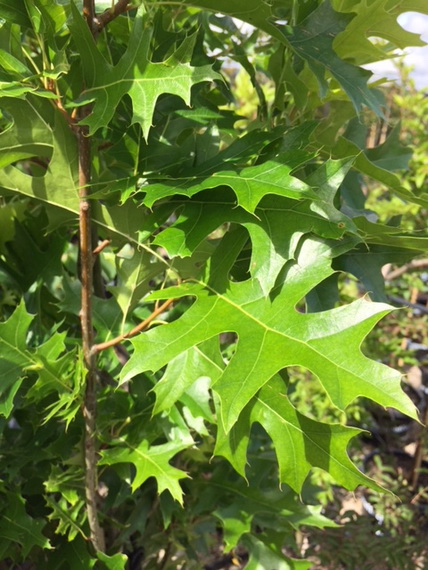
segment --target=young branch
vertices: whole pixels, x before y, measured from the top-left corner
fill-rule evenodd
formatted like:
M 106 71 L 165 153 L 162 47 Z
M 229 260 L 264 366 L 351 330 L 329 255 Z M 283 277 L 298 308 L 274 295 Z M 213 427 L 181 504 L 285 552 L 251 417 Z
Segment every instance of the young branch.
M 409 271 L 417 269 L 422 269 L 428 266 L 428 259 L 424 258 L 425 259 L 419 259 L 413 260 L 406 264 L 402 266 L 387 273 L 384 277 L 386 281 L 390 281 L 395 279 L 408 272 Z
M 91 143 L 86 126 L 78 125 L 77 130 L 79 157 L 79 194 L 80 200 L 79 219 L 81 281 L 82 288 L 81 299 L 81 313 L 82 345 L 85 365 L 87 370 L 83 412 L 85 428 L 84 441 L 85 481 L 86 506 L 91 540 L 94 549 L 98 551 L 105 551 L 104 535 L 99 523 L 97 506 L 98 492 L 96 438 L 96 387 L 97 377 L 95 356 L 92 352 L 93 340 L 92 307 L 94 258 L 93 253 L 93 230 L 91 220 L 91 209 L 89 197 L 89 186 L 91 179 Z M 88 25 L 92 32 L 95 13 L 94 0 L 84 0 L 83 12 Z M 79 109 L 79 120 L 84 118 L 90 113 L 90 107 L 86 106 Z
M 83 15 L 88 26 L 90 30 L 93 35 L 95 34 L 96 22 L 95 0 L 83 0 Z
M 136 8 L 130 4 L 130 0 L 118 0 L 118 2 L 112 6 L 112 8 L 106 10 L 96 18 L 95 24 L 96 28 L 96 33 L 100 33 L 107 24 L 116 18 L 120 15 L 131 9 Z
M 130 331 L 103 343 L 93 345 L 92 350 L 92 354 L 94 355 L 106 349 L 117 345 L 121 343 L 121 342 L 134 336 L 140 332 L 146 329 L 150 324 L 156 317 L 167 309 L 176 299 L 169 299 L 157 308 L 143 321 L 133 329 Z
M 111 242 L 111 240 L 105 239 L 92 251 L 93 255 L 97 255 L 103 251 Z
M 96 364 L 95 357 L 92 353 L 93 339 L 92 309 L 93 271 L 92 234 L 90 203 L 88 199 L 88 185 L 90 181 L 91 162 L 90 155 L 90 140 L 85 126 L 79 126 L 78 131 L 80 202 L 79 217 L 81 282 L 82 286 L 80 315 L 82 334 L 82 345 L 85 364 L 87 371 L 83 414 L 85 425 L 84 447 L 85 467 L 85 487 L 87 511 L 92 543 L 95 549 L 104 551 L 104 537 L 98 521 L 97 504 L 97 486 L 96 427 Z M 82 114 L 86 113 L 84 108 Z

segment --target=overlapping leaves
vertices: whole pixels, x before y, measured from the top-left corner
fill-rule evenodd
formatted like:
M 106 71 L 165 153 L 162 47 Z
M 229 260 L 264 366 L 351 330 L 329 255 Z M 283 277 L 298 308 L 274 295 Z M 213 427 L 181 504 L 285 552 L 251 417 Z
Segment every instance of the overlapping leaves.
M 58 323 L 48 330 L 40 314 L 40 338 L 50 338 L 38 347 L 31 316 L 22 303 L 0 327 L 0 411 L 5 417 L 6 452 L 20 448 L 5 476 L 23 482 L 33 512 L 48 504 L 49 533 L 55 532 L 58 550 L 49 556 L 48 568 L 95 566 L 82 538 L 85 522 L 79 416 L 84 371 L 81 355 L 69 347 L 76 344 L 81 296 L 74 255 L 63 255 L 63 245 L 74 233 L 79 212 L 78 149 L 70 110 L 76 105 L 94 104 L 86 122 L 93 137 L 93 181 L 102 190 L 94 196 L 92 212 L 100 237 L 114 236 L 112 247 L 101 254 L 108 298 L 93 299 L 93 324 L 99 341 L 109 340 L 148 313 L 143 303 L 173 297 L 174 309 L 133 341 L 135 348 L 120 377 L 127 390 L 114 390 L 111 385 L 120 372 L 113 350 L 100 355 L 100 393 L 97 424 L 102 441 L 100 490 L 108 489 L 102 524 L 122 526 L 120 552 L 126 550 L 125 540 L 158 525 L 150 519 L 159 505 L 173 541 L 183 529 L 185 543 L 192 532 L 193 505 L 221 522 L 228 550 L 240 540 L 249 553 L 248 568 L 306 568 L 306 562 L 289 560 L 282 553 L 285 533 L 301 524 L 327 525 L 317 508 L 300 505 L 297 495 L 312 468 L 322 468 L 349 490 L 361 484 L 377 487 L 351 463 L 345 448 L 358 429 L 308 419 L 287 398 L 287 366 L 301 365 L 318 377 L 320 391 L 342 410 L 360 395 L 415 417 L 414 407 L 401 391 L 399 374 L 363 356 L 360 343 L 390 307 L 363 299 L 336 309 L 325 280 L 333 276 L 332 266 L 352 272 L 381 297 L 380 267 L 388 261 L 405 261 L 426 247 L 426 238 L 405 235 L 397 228 L 374 223 L 350 204 L 342 210 L 338 193 L 353 168 L 392 187 L 402 198 L 413 198 L 389 170 L 404 167 L 409 155 L 395 130 L 384 145 L 365 152 L 365 141 L 351 137 L 356 121 L 337 139 L 353 112 L 347 96 L 358 110 L 365 105 L 380 113 L 380 102 L 367 84 L 369 73 L 351 64 L 382 56 L 385 51 L 366 40 L 374 32 L 400 46 L 417 41 L 394 21 L 406 3 L 381 0 L 303 2 L 239 0 L 184 0 L 174 13 L 162 2 L 146 1 L 147 15 L 141 9 L 115 19 L 96 44 L 75 4 L 53 0 L 28 0 L 11 3 L 0 0 L 0 16 L 5 17 L 0 54 L 1 84 L 0 183 L 8 225 L 2 240 L 2 265 L 23 268 L 20 284 L 32 306 L 56 306 L 48 318 Z M 213 55 L 215 31 L 194 6 L 240 18 L 273 36 L 266 44 L 273 80 L 283 84 L 271 111 L 262 96 L 264 122 L 245 135 L 234 129 L 238 114 L 224 108 L 231 99 L 224 82 L 216 82 L 216 89 L 201 84 L 219 79 L 202 50 Z M 22 496 L 5 483 L 1 552 L 5 558 L 16 545 L 26 558 L 32 548 L 49 549 L 42 521 L 28 516 Z M 37 253 L 21 228 L 39 207 L 49 212 L 51 247 Z M 300 115 L 320 116 L 312 107 L 317 81 L 335 116 L 326 120 L 327 142 L 312 134 L 317 122 Z M 219 47 L 244 66 L 257 86 L 257 58 L 247 57 L 245 39 L 238 48 L 224 34 Z M 262 433 L 270 461 L 268 485 L 258 485 L 266 473 L 260 468 L 256 484 L 252 479 L 261 459 L 251 452 L 256 430 Z M 125 555 L 97 553 L 98 563 L 115 570 L 125 566 Z M 41 72 L 31 76 L 29 59 L 18 44 L 21 38 Z M 296 81 L 299 102 L 283 91 Z M 405 7 L 426 11 L 423 0 L 412 0 Z M 184 501 L 184 487 L 190 489 L 181 521 L 176 515 Z M 277 473 L 287 489 L 271 488 Z M 205 512 L 200 504 L 210 493 L 213 501 Z M 243 488 L 238 474 L 248 478 L 253 487 Z M 348 106 L 343 114 L 335 114 L 338 102 Z M 72 487 L 55 483 L 69 476 Z M 52 261 L 48 271 L 32 269 Z M 159 503 L 149 479 L 156 480 Z M 216 438 L 214 462 L 205 461 L 212 452 Z M 62 224 L 70 231 L 51 232 Z M 194 488 L 202 497 L 192 503 Z M 14 299 L 15 292 L 5 291 L 6 299 Z M 165 288 L 179 276 L 178 286 Z M 66 15 L 73 35 L 69 41 Z M 111 5 L 97 2 L 97 10 Z
M 91 134 L 109 123 L 115 112 L 117 106 L 126 93 L 130 96 L 133 106 L 132 122 L 141 124 L 143 135 L 147 139 L 156 102 L 161 94 L 170 93 L 180 97 L 189 105 L 192 84 L 222 78 L 208 65 L 193 68 L 189 63 L 196 39 L 195 35 L 185 38 L 175 52 L 163 62 L 153 62 L 149 60 L 150 47 L 153 30 L 145 23 L 141 13 L 135 18 L 132 32 L 126 52 L 114 67 L 100 53 L 86 24 L 76 8 L 72 6 L 74 23 L 70 28 L 81 55 L 84 74 L 87 88 L 80 98 L 80 103 L 95 102 L 92 113 L 82 123 L 88 125 Z
M 34 373 L 39 377 L 27 393 L 28 398 L 42 399 L 53 392 L 57 393 L 59 397 L 47 414 L 48 418 L 56 413 L 64 416 L 69 422 L 79 409 L 80 389 L 79 379 L 75 377 L 75 372 L 81 372 L 82 368 L 76 365 L 76 354 L 73 350 L 65 353 L 64 333 L 56 333 L 43 344 L 35 349 L 27 347 L 27 333 L 34 316 L 27 313 L 24 303 L 21 303 L 8 320 L 0 325 L 0 382 L 1 386 L 0 407 L 0 413 L 8 418 L 13 409 L 14 399 L 23 381 L 28 374 Z
M 389 306 L 361 300 L 340 308 L 313 314 L 303 314 L 296 311 L 295 306 L 313 287 L 333 273 L 330 266 L 333 253 L 330 245 L 311 238 L 306 239 L 300 248 L 297 260 L 285 268 L 283 285 L 274 290 L 273 297 L 265 297 L 257 278 L 238 283 L 228 282 L 228 272 L 246 239 L 245 232 L 240 231 L 227 234 L 213 257 L 207 279 L 185 284 L 151 296 L 156 298 L 192 296 L 197 299 L 180 319 L 171 324 L 149 332 L 133 341 L 135 352 L 123 371 L 122 382 L 145 370 L 157 370 L 188 349 L 224 332 L 233 331 L 238 337 L 236 351 L 229 363 L 215 381 L 213 387 L 219 399 L 219 423 L 227 435 L 239 421 L 244 409 L 275 374 L 288 366 L 297 365 L 305 366 L 317 376 L 333 403 L 342 410 L 358 396 L 368 397 L 386 406 L 392 406 L 414 417 L 415 413 L 413 405 L 402 392 L 398 373 L 363 356 L 359 347 L 364 337 L 379 319 L 389 311 Z M 296 488 L 302 484 L 308 466 L 302 461 L 302 474 L 295 466 L 301 461 L 294 455 L 294 464 L 282 467 L 284 480 Z M 271 410 L 269 417 L 262 403 L 251 420 L 270 423 L 273 417 L 282 415 L 283 427 L 296 422 L 296 416 L 290 420 L 290 410 Z M 352 482 L 346 475 L 341 481 L 353 488 L 361 478 L 342 456 L 342 468 L 354 473 Z M 331 449 L 327 446 L 320 461 L 328 460 Z M 343 448 L 351 436 L 344 434 L 342 441 Z M 324 447 L 315 437 L 314 449 Z M 294 440 L 297 449 L 306 446 Z M 327 439 L 334 434 L 328 428 Z
M 78 160 L 76 138 L 60 113 L 55 111 L 48 102 L 27 95 L 25 99 L 7 97 L 0 99 L 0 107 L 12 117 L 13 123 L 0 133 L 0 187 L 3 194 L 35 199 L 46 207 L 51 229 L 68 224 L 77 225 L 79 209 Z M 130 203 L 121 206 L 107 205 L 93 201 L 93 217 L 102 235 L 116 239 L 119 244 L 129 242 L 137 245 L 141 242 L 138 233 L 147 214 L 134 208 Z M 35 175 L 29 175 L 28 169 L 35 166 L 42 170 Z M 27 171 L 15 163 L 27 160 Z
M 176 220 L 156 237 L 154 243 L 162 246 L 173 256 L 188 256 L 213 231 L 226 222 L 236 222 L 246 227 L 252 241 L 251 258 L 249 270 L 252 276 L 258 279 L 263 290 L 268 293 L 274 285 L 279 272 L 288 260 L 294 258 L 299 240 L 305 234 L 311 233 L 327 238 L 341 238 L 345 232 L 356 233 L 356 227 L 351 220 L 336 209 L 333 202 L 339 186 L 353 163 L 349 160 L 328 161 L 313 172 L 306 180 L 307 186 L 311 188 L 316 198 L 297 201 L 269 195 L 263 199 L 252 215 L 242 209 L 237 207 L 229 192 L 218 190 L 214 193 L 201 194 L 199 199 L 196 198 L 177 207 L 179 214 Z M 265 165 L 266 171 L 269 172 L 269 166 Z M 286 177 L 282 183 L 288 183 Z

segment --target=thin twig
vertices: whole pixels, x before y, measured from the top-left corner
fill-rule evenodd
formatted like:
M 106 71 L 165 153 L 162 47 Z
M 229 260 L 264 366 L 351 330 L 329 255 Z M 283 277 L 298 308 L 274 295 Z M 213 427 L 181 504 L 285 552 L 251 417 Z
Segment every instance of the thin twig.
M 111 242 L 111 240 L 105 239 L 92 251 L 93 255 L 97 255 L 103 251 Z
M 95 24 L 96 28 L 96 33 L 100 33 L 106 25 L 119 16 L 124 13 L 130 10 L 135 8 L 135 6 L 130 5 L 130 0 L 120 0 L 111 8 L 106 10 L 96 18 Z
M 387 295 L 387 299 L 393 303 L 414 309 L 424 314 L 428 314 L 428 309 L 426 306 L 419 303 L 412 303 L 409 301 L 403 298 L 393 295 Z
M 395 279 L 406 273 L 411 270 L 417 269 L 421 269 L 428 266 L 428 258 L 423 258 L 425 259 L 414 260 L 398 268 L 387 273 L 384 277 L 386 281 L 390 281 Z
M 130 338 L 134 336 L 140 332 L 146 329 L 158 315 L 165 311 L 176 299 L 169 299 L 158 308 L 157 308 L 143 321 L 133 329 L 124 334 L 105 342 L 93 345 L 92 350 L 92 354 L 94 355 L 108 348 L 115 346 L 119 344 L 125 340 Z

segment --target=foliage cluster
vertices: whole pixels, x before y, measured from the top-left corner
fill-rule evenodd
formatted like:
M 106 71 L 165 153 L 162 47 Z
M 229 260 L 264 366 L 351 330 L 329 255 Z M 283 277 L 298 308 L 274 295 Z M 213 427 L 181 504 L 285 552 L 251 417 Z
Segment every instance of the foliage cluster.
M 395 128 L 381 145 L 366 149 L 367 129 L 361 117 L 365 109 L 384 116 L 383 92 L 367 83 L 371 73 L 360 66 L 389 56 L 394 48 L 422 44 L 419 38 L 398 26 L 397 16 L 409 8 L 427 13 L 426 1 L 354 0 L 216 0 L 146 1 L 141 4 L 63 0 L 0 0 L 0 153 L 1 235 L 0 414 L 2 470 L 1 488 L 0 558 L 12 568 L 24 561 L 48 569 L 109 568 L 208 568 L 224 552 L 224 564 L 243 562 L 247 568 L 309 568 L 311 563 L 296 558 L 295 529 L 335 527 L 316 504 L 309 474 L 316 468 L 350 491 L 361 484 L 378 492 L 382 488 L 353 464 L 347 454 L 348 443 L 361 430 L 346 426 L 346 409 L 361 396 L 416 418 L 415 406 L 400 388 L 401 374 L 361 353 L 360 344 L 379 320 L 389 312 L 381 270 L 386 263 L 405 263 L 427 249 L 428 237 L 378 220 L 365 206 L 364 175 L 409 203 L 427 207 L 428 197 L 419 180 L 408 188 L 393 171 L 405 168 L 410 155 Z M 325 401 L 337 412 L 313 418 L 293 395 L 292 366 L 312 374 Z M 229 79 L 240 69 L 249 76 L 258 100 L 257 117 L 242 116 L 236 102 L 236 82 Z M 371 295 L 351 300 L 344 295 L 342 275 L 354 275 Z M 272 81 L 273 90 L 264 89 L 262 75 Z M 385 46 L 371 42 L 373 36 L 389 40 Z

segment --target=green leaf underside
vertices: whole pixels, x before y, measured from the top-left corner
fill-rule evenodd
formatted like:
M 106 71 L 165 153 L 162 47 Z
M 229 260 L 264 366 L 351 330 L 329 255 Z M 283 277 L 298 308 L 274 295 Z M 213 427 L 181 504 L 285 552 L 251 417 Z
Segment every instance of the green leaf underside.
M 361 64 L 385 58 L 385 54 L 368 39 L 375 37 L 383 38 L 398 48 L 402 49 L 408 46 L 421 46 L 425 44 L 418 35 L 406 30 L 398 23 L 397 18 L 401 13 L 416 10 L 416 6 L 412 8 L 406 0 L 392 3 L 388 0 L 377 0 L 373 2 L 363 1 L 352 6 L 353 18 L 345 30 L 336 37 L 333 47 L 340 57 L 346 57 L 350 55 Z M 419 2 L 417 11 L 428 13 L 428 7 Z M 343 6 L 337 0 L 332 3 L 337 9 L 342 10 Z M 349 47 L 352 46 L 352 52 Z
M 152 298 L 195 296 L 196 300 L 180 319 L 171 324 L 148 332 L 132 341 L 136 350 L 123 370 L 121 381 L 125 381 L 143 370 L 157 370 L 185 350 L 223 332 L 232 331 L 239 335 L 236 353 L 214 386 L 221 405 L 220 418 L 226 433 L 233 427 L 243 409 L 263 385 L 282 368 L 295 365 L 305 366 L 317 376 L 334 404 L 342 410 L 358 396 L 365 396 L 385 406 L 393 406 L 415 418 L 414 407 L 400 389 L 400 374 L 363 356 L 359 347 L 363 339 L 378 320 L 390 310 L 389 306 L 360 300 L 346 306 L 316 314 L 301 314 L 295 310 L 296 303 L 320 281 L 331 275 L 329 247 L 316 239 L 306 239 L 294 264 L 288 269 L 283 288 L 271 302 L 265 296 L 257 280 L 252 279 L 239 283 L 230 283 L 225 289 L 224 275 L 219 275 L 220 267 L 213 262 L 211 267 L 212 279 L 205 282 L 187 283 L 160 293 L 153 293 Z M 217 253 L 225 264 L 225 255 L 233 256 L 232 248 L 240 249 L 239 240 L 232 234 L 224 239 Z

